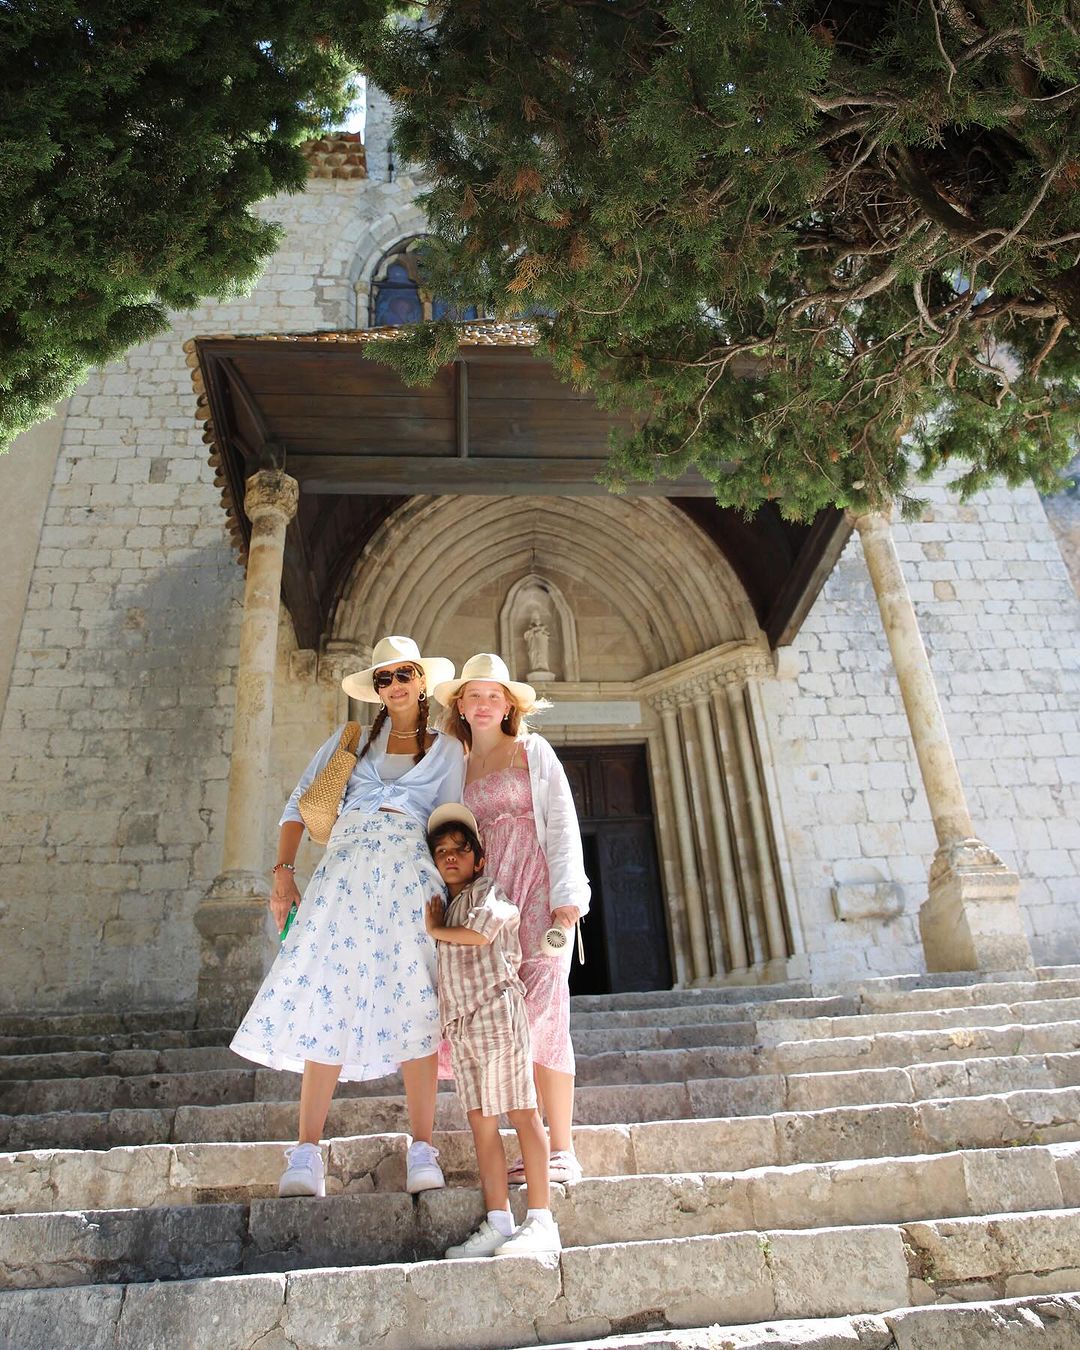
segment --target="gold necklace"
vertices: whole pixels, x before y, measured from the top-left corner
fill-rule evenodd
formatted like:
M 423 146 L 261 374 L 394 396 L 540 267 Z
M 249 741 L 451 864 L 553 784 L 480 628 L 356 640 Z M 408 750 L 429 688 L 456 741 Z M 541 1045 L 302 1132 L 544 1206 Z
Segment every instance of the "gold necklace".
M 501 740 L 481 757 L 479 757 L 477 765 L 478 771 L 483 772 L 486 768 L 487 763 L 492 754 L 497 750 L 503 749 L 503 743 Z

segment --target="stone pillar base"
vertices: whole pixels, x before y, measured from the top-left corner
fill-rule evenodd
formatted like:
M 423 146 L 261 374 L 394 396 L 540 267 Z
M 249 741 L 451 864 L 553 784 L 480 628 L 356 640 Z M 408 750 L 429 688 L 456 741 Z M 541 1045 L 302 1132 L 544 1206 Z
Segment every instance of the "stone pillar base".
M 266 880 L 257 874 L 233 870 L 217 876 L 195 913 L 195 924 L 201 937 L 200 966 L 197 999 L 199 1025 L 229 1026 L 238 1023 L 250 1004 L 272 960 L 275 948 L 268 918 Z
M 919 911 L 919 924 L 928 972 L 971 970 L 988 971 L 1015 971 L 1031 969 L 1035 966 L 1018 903 L 1019 878 L 982 841 L 972 838 L 939 847 L 930 870 L 929 897 Z
M 730 970 L 721 975 L 704 980 L 691 981 L 686 987 L 763 986 L 809 979 L 810 971 L 809 958 L 803 953 L 791 957 L 758 963 L 752 966 Z

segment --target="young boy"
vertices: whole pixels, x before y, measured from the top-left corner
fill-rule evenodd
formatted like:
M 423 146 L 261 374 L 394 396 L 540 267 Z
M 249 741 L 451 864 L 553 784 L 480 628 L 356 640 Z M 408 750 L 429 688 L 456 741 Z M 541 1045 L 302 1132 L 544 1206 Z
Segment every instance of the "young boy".
M 521 960 L 517 910 L 493 880 L 481 877 L 484 862 L 476 819 L 465 805 L 447 804 L 436 809 L 428 820 L 428 844 L 450 898 L 445 908 L 441 896 L 431 897 L 425 915 L 426 930 L 438 942 L 437 977 L 441 1024 L 450 1048 L 457 1090 L 472 1131 L 487 1216 L 473 1235 L 445 1252 L 447 1259 L 508 1255 L 542 1255 L 561 1251 L 560 1235 L 549 1208 L 549 1147 L 536 1104 L 523 986 L 517 973 Z M 509 1202 L 505 1156 L 497 1120 L 504 1112 L 516 1130 L 525 1167 L 529 1209 L 525 1221 L 515 1230 Z

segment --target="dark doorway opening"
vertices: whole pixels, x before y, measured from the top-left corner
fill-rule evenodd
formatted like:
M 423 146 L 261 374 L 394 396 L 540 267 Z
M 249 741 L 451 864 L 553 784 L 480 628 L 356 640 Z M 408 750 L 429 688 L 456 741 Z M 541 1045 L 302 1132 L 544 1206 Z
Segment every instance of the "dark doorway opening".
M 671 988 L 671 967 L 655 840 L 656 836 L 645 745 L 563 746 L 558 752 L 571 784 L 580 821 L 586 870 L 592 889 L 591 909 L 583 925 L 586 961 L 583 967 L 574 956 L 570 982 L 571 994 L 587 994 Z

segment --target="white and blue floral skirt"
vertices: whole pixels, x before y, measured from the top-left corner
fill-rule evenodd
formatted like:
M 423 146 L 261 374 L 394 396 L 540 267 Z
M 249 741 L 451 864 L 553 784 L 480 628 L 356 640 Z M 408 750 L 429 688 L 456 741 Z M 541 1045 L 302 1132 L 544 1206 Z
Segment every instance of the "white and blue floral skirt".
M 365 1080 L 391 1074 L 400 1063 L 436 1052 L 441 1038 L 436 991 L 436 946 L 424 929 L 424 902 L 443 887 L 429 854 L 423 826 L 403 814 L 380 811 L 373 814 L 349 813 L 338 820 L 281 949 L 230 1045 L 239 1056 L 273 1068 L 302 1072 L 306 1060 L 342 1065 L 342 1081 Z

